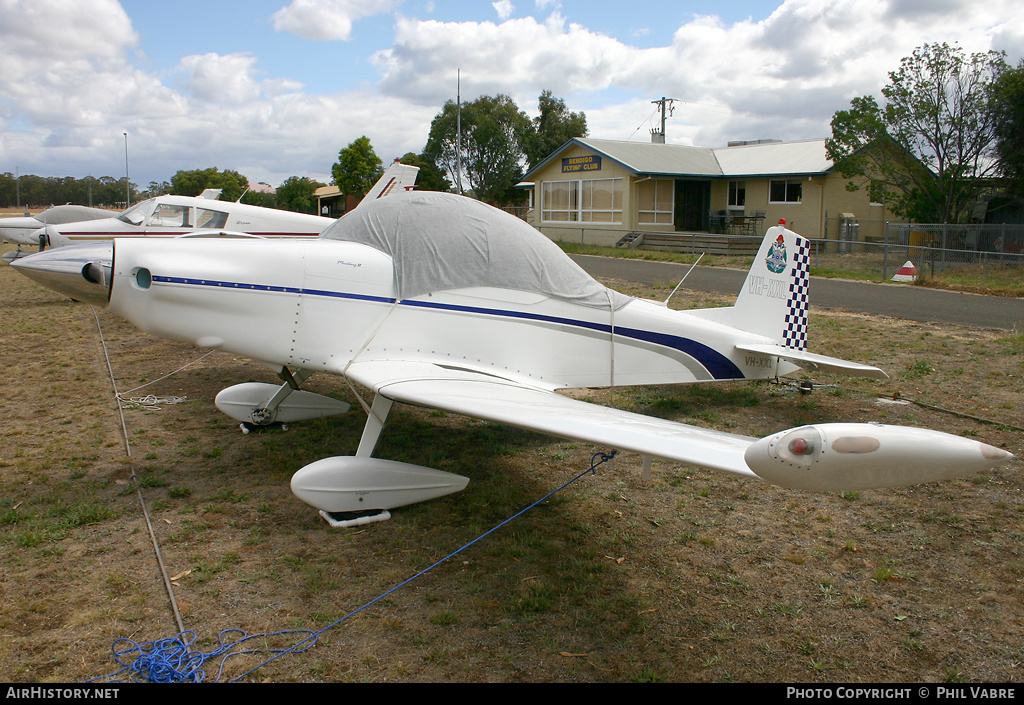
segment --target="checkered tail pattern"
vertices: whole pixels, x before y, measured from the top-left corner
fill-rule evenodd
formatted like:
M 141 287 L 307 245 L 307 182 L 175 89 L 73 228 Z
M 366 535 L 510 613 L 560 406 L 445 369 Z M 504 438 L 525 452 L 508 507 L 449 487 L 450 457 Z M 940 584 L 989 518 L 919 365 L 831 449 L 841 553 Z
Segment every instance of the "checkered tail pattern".
M 801 351 L 806 350 L 807 344 L 808 311 L 809 289 L 809 240 L 798 236 L 796 240 L 796 250 L 793 257 L 788 300 L 783 333 L 783 347 Z

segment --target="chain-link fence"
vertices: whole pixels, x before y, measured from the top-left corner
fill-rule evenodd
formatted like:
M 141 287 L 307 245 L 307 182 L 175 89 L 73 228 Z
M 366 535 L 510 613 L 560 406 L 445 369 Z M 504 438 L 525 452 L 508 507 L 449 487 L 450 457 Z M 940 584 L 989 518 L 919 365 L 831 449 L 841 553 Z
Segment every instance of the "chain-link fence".
M 899 248 L 905 248 L 908 260 L 920 262 L 935 272 L 942 272 L 952 267 L 975 266 L 982 268 L 993 265 L 1020 266 L 1024 255 L 1024 225 L 1005 224 L 989 225 L 977 224 L 955 225 L 887 224 L 885 241 L 895 254 Z
M 959 280 L 980 289 L 1005 288 L 1024 290 L 1024 224 L 987 224 L 949 225 L 897 223 L 849 218 L 828 218 L 823 238 L 811 238 L 812 273 L 888 282 L 910 261 L 917 279 Z M 557 227 L 545 226 L 542 231 L 555 241 L 584 245 L 673 251 L 687 254 L 729 256 L 741 267 L 745 258 L 747 267 L 763 240 L 763 233 L 755 236 L 711 234 L 702 232 L 646 232 L 565 224 Z
M 855 222 L 840 222 L 830 231 L 838 234 L 838 239 L 814 239 L 814 257 L 812 267 L 831 270 L 840 276 L 844 271 L 863 277 L 889 280 L 910 262 L 917 278 L 946 278 L 957 277 L 1002 278 L 1020 286 L 1024 277 L 1024 225 L 1008 224 L 989 225 L 975 224 L 958 225 L 886 223 L 881 237 L 861 239 Z

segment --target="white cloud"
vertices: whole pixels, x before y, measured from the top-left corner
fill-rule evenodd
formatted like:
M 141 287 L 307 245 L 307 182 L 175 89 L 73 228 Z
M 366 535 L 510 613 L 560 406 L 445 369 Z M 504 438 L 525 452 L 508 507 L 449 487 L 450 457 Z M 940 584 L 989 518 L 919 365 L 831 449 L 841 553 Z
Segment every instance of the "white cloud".
M 45 175 L 121 175 L 124 170 L 124 132 L 128 132 L 132 179 L 141 185 L 168 179 L 179 169 L 212 167 L 238 169 L 251 178 L 276 183 L 296 173 L 327 180 L 338 151 L 360 135 L 368 134 L 383 160 L 422 148 L 432 112 L 407 105 L 403 100 L 360 91 L 310 96 L 296 80 L 267 78 L 255 53 L 203 54 L 183 57 L 167 84 L 161 77 L 132 67 L 138 36 L 118 3 L 110 1 L 0 0 L 0 66 L 0 170 Z
M 179 111 L 183 104 L 153 76 L 133 69 L 127 61 L 139 38 L 119 3 L 109 0 L 96 0 L 86 3 L 75 0 L 0 0 L 0 65 L 4 66 L 0 74 L 0 164 L 18 164 L 24 172 L 88 175 L 99 168 L 114 174 L 119 146 L 123 171 L 123 133 L 127 125 L 141 121 L 160 120 Z M 110 153 L 110 165 L 99 167 L 97 155 Z
M 274 29 L 280 32 L 287 32 L 302 38 L 321 41 L 342 40 L 350 40 L 353 23 L 360 18 L 390 12 L 401 0 L 293 0 L 290 4 L 272 15 Z
M 130 20 L 117 0 L 97 0 L 87 3 L 80 0 L 0 0 L 0 36 L 3 40 L 4 54 L 60 64 L 78 61 L 86 57 L 93 64 L 104 66 L 120 63 L 126 48 L 135 46 L 139 37 L 132 27 Z
M 511 0 L 497 0 L 496 2 L 492 2 L 492 5 L 496 11 L 500 20 L 505 21 L 510 18 L 515 8 Z
M 401 18 L 396 23 L 396 35 L 392 48 L 376 54 L 372 59 L 382 74 L 380 87 L 385 93 L 406 95 L 415 100 L 434 103 L 443 102 L 454 83 L 456 69 L 462 69 L 464 95 L 507 93 L 518 99 L 524 93 L 537 95 L 542 87 L 562 94 L 578 90 L 597 90 L 609 86 L 622 64 L 630 62 L 637 51 L 612 38 L 593 33 L 574 23 L 567 28 L 565 19 L 555 12 L 543 23 L 532 17 L 511 19 L 500 24 L 491 23 L 423 21 Z
M 828 135 L 829 118 L 857 95 L 877 94 L 901 59 L 924 42 L 959 42 L 968 51 L 988 50 L 997 36 L 1008 48 L 1021 46 L 1024 11 L 1008 0 L 995 0 L 983 6 L 964 0 L 942 0 L 942 12 L 932 12 L 913 0 L 786 0 L 769 18 L 727 24 L 714 16 L 698 16 L 679 27 L 670 46 L 641 49 L 568 20 L 557 10 L 543 21 L 530 17 L 494 22 L 449 23 L 399 18 L 392 47 L 375 55 L 383 92 L 437 105 L 452 96 L 456 69 L 461 68 L 463 97 L 471 100 L 479 94 L 509 93 L 529 112 L 539 91 L 549 89 L 572 105 L 605 90 L 635 96 L 635 100 L 587 110 L 592 135 L 603 136 L 600 126 L 612 123 L 626 104 L 640 109 L 634 120 L 642 121 L 651 100 L 664 95 L 681 100 L 668 137 L 709 145 L 724 144 L 728 139 L 771 137 L 793 139 Z
M 531 114 L 541 90 L 551 90 L 573 110 L 585 110 L 593 137 L 647 140 L 653 100 L 665 95 L 680 100 L 668 125 L 668 141 L 715 146 L 732 139 L 774 138 L 795 139 L 827 135 L 829 118 L 857 95 L 877 94 L 900 59 L 925 42 L 958 42 L 968 51 L 1006 49 L 1015 65 L 1024 49 L 1024 8 L 1009 0 L 992 0 L 984 4 L 945 0 L 941 12 L 915 12 L 910 0 L 787 0 L 768 18 L 728 24 L 712 16 L 695 17 L 679 25 L 671 41 L 660 47 L 640 48 L 588 28 L 582 18 L 566 17 L 552 0 L 534 0 L 544 16 L 511 18 L 503 22 L 445 22 L 398 17 L 391 45 L 372 54 L 380 82 L 317 95 L 291 77 L 267 78 L 276 67 L 258 47 L 242 52 L 198 53 L 184 58 L 167 76 L 136 67 L 140 38 L 120 5 L 112 0 L 0 0 L 0 169 L 45 175 L 116 175 L 124 171 L 124 131 L 129 133 L 133 181 L 166 180 L 177 170 L 210 166 L 238 169 L 251 178 L 275 184 L 296 173 L 326 180 L 339 149 L 366 133 L 384 161 L 424 147 L 431 120 L 455 93 L 457 69 L 461 69 L 463 99 L 506 92 Z M 396 0 L 319 3 L 295 1 L 281 11 L 297 22 L 303 11 L 327 11 L 317 21 L 324 26 L 331 12 L 350 21 L 397 6 Z
M 220 55 L 212 53 L 184 57 L 181 62 L 181 68 L 187 75 L 188 90 L 198 100 L 209 103 L 238 103 L 254 101 L 260 97 L 261 89 L 258 83 L 255 70 L 256 58 L 249 54 Z

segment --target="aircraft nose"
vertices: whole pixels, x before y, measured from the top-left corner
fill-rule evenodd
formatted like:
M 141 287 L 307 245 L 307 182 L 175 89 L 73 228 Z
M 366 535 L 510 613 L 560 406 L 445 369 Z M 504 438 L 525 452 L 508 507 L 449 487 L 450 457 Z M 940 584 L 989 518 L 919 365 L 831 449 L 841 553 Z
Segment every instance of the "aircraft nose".
M 114 242 L 91 242 L 43 251 L 16 259 L 10 264 L 27 277 L 46 287 L 70 297 L 75 300 L 105 306 L 109 299 L 112 277 Z

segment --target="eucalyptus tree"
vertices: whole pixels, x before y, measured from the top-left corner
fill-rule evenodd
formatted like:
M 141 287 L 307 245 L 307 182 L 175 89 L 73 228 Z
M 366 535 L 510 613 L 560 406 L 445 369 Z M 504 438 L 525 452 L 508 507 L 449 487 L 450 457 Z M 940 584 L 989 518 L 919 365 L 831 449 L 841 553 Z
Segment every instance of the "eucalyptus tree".
M 442 110 L 433 120 L 424 154 L 446 173 L 454 184 L 460 183 L 478 199 L 492 203 L 503 203 L 516 198 L 513 189 L 525 172 L 526 160 L 525 146 L 532 127 L 531 119 L 520 110 L 513 99 L 506 95 L 481 97 L 460 107 L 453 101 L 447 101 Z
M 347 147 L 340 150 L 338 160 L 332 167 L 332 181 L 345 196 L 364 196 L 384 172 L 382 161 L 375 152 L 368 137 L 362 136 L 352 141 Z
M 961 48 L 944 44 L 924 44 L 902 60 L 899 68 L 889 73 L 889 83 L 880 90 L 885 101 L 881 106 L 872 95 L 853 98 L 850 109 L 836 112 L 831 123 L 833 137 L 827 141 L 827 154 L 843 175 L 851 179 L 849 188 L 872 188 L 872 197 L 886 203 L 893 212 L 919 222 L 959 222 L 968 216 L 976 200 L 997 173 L 995 122 L 990 106 L 992 82 L 1006 69 L 1003 52 L 965 54 Z
M 1024 197 L 1024 59 L 1014 68 L 1007 68 L 992 85 L 992 110 L 995 123 L 996 148 L 1001 172 L 1010 191 L 1020 197 Z

